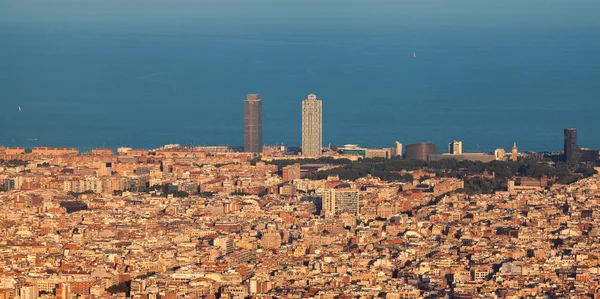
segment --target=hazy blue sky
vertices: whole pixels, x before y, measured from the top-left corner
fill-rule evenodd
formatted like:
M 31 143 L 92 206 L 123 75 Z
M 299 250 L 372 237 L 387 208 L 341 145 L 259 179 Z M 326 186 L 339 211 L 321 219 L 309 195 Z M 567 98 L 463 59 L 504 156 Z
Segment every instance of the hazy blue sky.
M 46 21 L 101 21 L 105 22 L 118 21 L 180 21 L 204 19 L 221 18 L 231 21 L 258 18 L 276 19 L 289 18 L 296 21 L 300 20 L 325 22 L 329 20 L 344 19 L 355 19 L 358 23 L 385 22 L 387 18 L 417 20 L 432 24 L 443 24 L 466 23 L 487 25 L 499 23 L 534 24 L 544 26 L 556 24 L 575 26 L 598 25 L 600 13 L 600 0 L 498 0 L 494 1 L 482 0 L 396 0 L 376 1 L 358 0 L 178 0 L 170 1 L 140 0 L 0 0 L 0 21 L 21 21 L 25 22 Z

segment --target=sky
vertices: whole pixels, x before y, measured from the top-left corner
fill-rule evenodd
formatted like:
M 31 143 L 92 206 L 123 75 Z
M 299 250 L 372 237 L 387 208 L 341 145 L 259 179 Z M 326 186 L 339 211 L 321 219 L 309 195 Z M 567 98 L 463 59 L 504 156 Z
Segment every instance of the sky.
M 446 25 L 469 23 L 493 25 L 498 23 L 549 26 L 553 24 L 569 24 L 573 26 L 582 26 L 598 24 L 597 18 L 600 11 L 600 1 L 592 0 L 494 0 L 376 0 L 372 1 L 360 0 L 173 0 L 51 0 L 0 0 L 0 22 L 96 22 L 181 21 L 202 19 L 225 19 L 232 21 L 253 18 L 260 23 L 260 18 L 273 19 L 288 19 L 312 21 L 318 21 L 341 19 L 354 19 L 360 24 L 372 23 L 375 19 L 384 20 L 388 17 L 401 18 L 408 20 L 418 19 L 424 22 Z

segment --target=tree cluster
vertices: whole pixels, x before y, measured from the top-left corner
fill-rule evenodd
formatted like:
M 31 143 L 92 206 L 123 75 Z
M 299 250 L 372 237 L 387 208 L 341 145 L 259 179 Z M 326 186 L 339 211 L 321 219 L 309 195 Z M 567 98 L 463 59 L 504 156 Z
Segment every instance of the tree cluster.
M 2 159 L 1 163 L 8 167 L 12 167 L 25 166 L 29 164 L 29 162 L 27 161 L 12 159 L 14 160 L 4 161 Z
M 345 165 L 350 163 L 351 161 L 347 159 L 336 159 L 329 157 L 323 157 L 316 159 L 304 159 L 276 160 L 268 161 L 267 164 L 277 165 L 279 169 L 286 166 L 291 165 L 298 163 L 302 165 L 305 164 L 320 164 L 341 165 Z M 256 164 L 256 159 L 250 162 L 254 165 Z
M 128 283 L 124 282 L 117 285 L 113 285 L 106 289 L 107 292 L 111 294 L 125 293 L 127 298 L 128 297 L 129 297 L 130 290 L 130 286 Z
M 353 180 L 370 175 L 389 181 L 396 181 L 411 182 L 414 178 L 409 174 L 401 175 L 406 171 L 421 169 L 434 173 L 439 177 L 445 177 L 463 179 L 465 183 L 464 191 L 469 194 L 482 193 L 492 193 L 499 190 L 506 190 L 508 180 L 518 177 L 528 177 L 536 179 L 540 179 L 544 177 L 555 178 L 557 183 L 568 184 L 596 173 L 595 169 L 583 166 L 573 171 L 569 169 L 565 163 L 542 160 L 535 158 L 522 159 L 518 161 L 493 161 L 488 163 L 475 161 L 460 161 L 453 159 L 445 159 L 437 161 L 425 161 L 395 158 L 386 160 L 381 158 L 371 159 L 364 159 L 346 164 L 345 166 L 329 170 L 317 172 L 308 176 L 309 179 L 325 179 L 331 175 L 337 175 L 344 180 Z M 480 176 L 485 173 L 495 176 L 491 179 Z

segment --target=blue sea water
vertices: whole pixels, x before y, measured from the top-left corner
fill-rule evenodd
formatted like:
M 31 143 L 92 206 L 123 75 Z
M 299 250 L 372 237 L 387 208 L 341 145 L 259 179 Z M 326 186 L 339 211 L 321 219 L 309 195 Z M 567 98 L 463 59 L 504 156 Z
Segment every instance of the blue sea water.
M 81 148 L 128 146 L 138 148 L 153 148 L 166 143 L 243 145 L 243 101 L 248 93 L 259 93 L 263 101 L 264 142 L 297 145 L 301 143 L 301 101 L 311 92 L 323 100 L 324 144 L 356 143 L 369 147 L 393 146 L 395 140 L 405 143 L 428 141 L 437 142 L 442 150 L 452 139 L 462 140 L 466 151 L 491 151 L 497 147 L 509 149 L 515 141 L 522 150 L 550 151 L 562 148 L 562 128 L 577 127 L 580 147 L 600 148 L 598 113 L 600 106 L 600 1 L 594 0 L 454 0 L 318 0 L 131 0 L 127 1 L 105 0 L 0 0 L 0 145 L 33 147 L 42 145 Z

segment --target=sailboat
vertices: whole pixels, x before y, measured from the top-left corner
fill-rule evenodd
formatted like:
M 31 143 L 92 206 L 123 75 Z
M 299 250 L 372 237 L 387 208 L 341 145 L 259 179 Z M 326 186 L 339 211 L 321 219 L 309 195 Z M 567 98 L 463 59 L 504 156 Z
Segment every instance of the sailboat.
M 21 111 L 22 111 L 21 106 L 18 106 L 18 110 Z
M 416 52 L 414 52 L 413 55 L 414 58 L 416 58 Z

